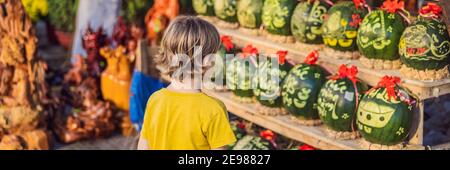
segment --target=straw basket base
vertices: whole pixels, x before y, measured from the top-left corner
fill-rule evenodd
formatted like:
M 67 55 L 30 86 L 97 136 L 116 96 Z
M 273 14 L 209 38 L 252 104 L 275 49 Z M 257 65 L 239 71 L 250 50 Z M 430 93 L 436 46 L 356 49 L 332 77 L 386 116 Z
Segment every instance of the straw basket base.
M 253 97 L 246 97 L 236 96 L 234 93 L 232 96 L 232 99 L 240 103 L 254 103 L 254 101 Z
M 324 45 L 322 44 L 308 44 L 296 41 L 294 45 L 297 49 L 302 49 L 302 51 L 307 51 L 309 52 L 314 50 L 318 50 L 318 51 L 323 49 L 324 47 Z
M 327 56 L 337 59 L 359 59 L 360 57 L 360 53 L 357 51 L 341 51 L 335 50 L 331 48 L 327 47 L 326 46 L 323 50 L 324 54 Z
M 372 59 L 366 58 L 363 54 L 360 59 L 360 60 L 362 64 L 363 65 L 368 68 L 378 70 L 389 70 L 398 69 L 400 68 L 402 64 L 400 60 L 390 60 Z
M 351 132 L 345 131 L 340 131 L 342 132 L 337 131 L 327 128 L 326 127 L 325 131 L 328 137 L 335 138 L 333 139 L 346 140 L 352 140 L 356 139 L 360 137 L 360 134 L 356 131 Z
M 322 121 L 319 119 L 314 120 L 310 120 L 298 119 L 297 117 L 293 116 L 291 116 L 290 119 L 296 123 L 301 125 L 308 126 L 317 126 L 322 124 Z
M 441 80 L 449 77 L 448 65 L 443 68 L 438 70 L 419 70 L 412 68 L 409 67 L 403 64 L 399 71 L 402 76 L 408 78 L 408 79 L 425 80 Z
M 217 23 L 217 26 L 222 28 L 229 29 L 236 29 L 240 26 L 239 25 L 236 21 L 236 23 L 230 23 L 225 21 L 219 20 L 217 20 L 216 25 Z
M 262 30 L 264 31 L 261 31 L 261 35 L 265 36 L 268 40 L 278 43 L 293 43 L 295 42 L 295 38 L 292 36 L 278 35 L 272 34 L 266 31 L 266 30 Z
M 271 116 L 286 115 L 287 113 L 287 112 L 284 108 L 280 107 L 268 107 L 263 105 L 259 103 L 256 103 L 256 109 L 259 114 L 264 115 Z
M 246 34 L 256 36 L 260 35 L 260 32 L 262 32 L 258 29 L 252 29 L 241 27 L 239 27 L 238 31 L 244 34 Z
M 400 150 L 405 148 L 403 144 L 399 144 L 388 146 L 386 145 L 376 144 L 369 142 L 364 139 L 362 139 L 360 143 L 360 145 L 363 149 L 374 150 Z
M 219 21 L 218 20 L 215 16 L 209 16 L 200 15 L 196 16 L 198 17 L 213 24 L 215 24 Z

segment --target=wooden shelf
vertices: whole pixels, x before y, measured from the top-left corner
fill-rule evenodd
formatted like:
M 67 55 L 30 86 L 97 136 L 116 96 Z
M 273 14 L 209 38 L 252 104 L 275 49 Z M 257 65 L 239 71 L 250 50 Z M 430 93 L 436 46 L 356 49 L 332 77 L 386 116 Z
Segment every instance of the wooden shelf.
M 255 36 L 242 33 L 235 29 L 230 29 L 218 28 L 220 34 L 231 36 L 235 44 L 240 47 L 243 47 L 250 43 L 255 46 L 261 51 L 267 54 L 274 53 L 279 50 L 285 50 L 289 52 L 287 58 L 290 59 L 296 63 L 302 62 L 304 57 L 310 52 L 308 51 L 303 51 L 300 49 L 296 48 L 294 44 L 284 43 L 276 43 L 269 40 L 262 36 Z M 372 86 L 376 85 L 383 75 L 388 75 L 401 77 L 398 70 L 374 70 L 366 68 L 357 60 L 342 60 L 336 59 L 326 56 L 322 53 L 319 58 L 319 64 L 329 71 L 333 73 L 337 72 L 338 69 L 341 64 L 348 64 L 357 66 L 359 70 L 358 77 L 365 82 Z M 420 100 L 423 100 L 444 95 L 450 93 L 450 78 L 438 81 L 421 81 L 402 78 L 403 85 L 416 94 Z

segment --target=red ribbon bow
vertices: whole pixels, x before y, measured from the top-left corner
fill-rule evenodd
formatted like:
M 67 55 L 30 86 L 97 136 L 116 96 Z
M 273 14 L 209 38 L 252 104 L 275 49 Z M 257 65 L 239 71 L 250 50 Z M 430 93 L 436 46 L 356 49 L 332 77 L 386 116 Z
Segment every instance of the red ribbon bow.
M 237 127 L 241 129 L 245 129 L 246 127 L 246 126 L 243 122 L 239 121 L 237 124 Z
M 270 130 L 266 130 L 261 132 L 260 131 L 260 136 L 265 139 L 269 141 L 274 141 L 275 139 L 275 134 Z
M 311 65 L 317 64 L 316 63 L 318 60 L 319 54 L 317 50 L 315 50 L 313 51 L 309 54 L 308 54 L 304 60 L 304 63 Z
M 298 150 L 317 150 L 315 148 L 309 145 L 305 144 L 303 145 L 298 147 Z
M 252 55 L 257 55 L 258 53 L 258 49 L 254 47 L 250 44 L 249 44 L 244 48 L 242 50 L 242 58 L 245 58 Z
M 431 2 L 430 2 L 425 6 L 423 7 L 419 10 L 420 16 L 427 17 L 435 18 L 439 18 L 442 13 L 442 8 L 436 4 Z
M 221 37 L 221 41 L 224 46 L 227 52 L 228 51 L 229 51 L 234 48 L 234 45 L 231 40 L 231 38 L 232 37 L 228 36 L 225 35 Z
M 285 64 L 286 58 L 286 54 L 287 56 L 288 51 L 284 51 L 280 50 L 281 51 L 277 51 L 278 59 L 279 64 Z
M 350 79 L 353 83 L 355 83 L 357 82 L 357 78 L 356 76 L 358 72 L 358 68 L 355 66 L 348 67 L 344 64 L 342 64 L 339 69 L 337 75 L 331 78 L 331 79 L 335 80 L 339 79 L 346 78 Z
M 366 3 L 366 1 L 364 0 L 353 0 L 353 1 L 355 5 L 356 9 L 359 9 L 359 7 L 363 7 Z
M 362 21 L 362 20 L 359 14 L 352 14 L 352 20 L 349 24 L 351 27 L 358 28 L 360 24 Z
M 381 8 L 381 9 L 385 10 L 389 13 L 395 13 L 399 10 L 404 10 L 404 1 L 402 0 L 386 0 L 383 4 Z
M 392 98 L 397 99 L 397 96 L 395 90 L 396 85 L 400 83 L 401 81 L 402 80 L 398 77 L 392 76 L 384 76 L 377 85 L 378 86 L 374 88 L 378 88 L 383 87 L 386 89 L 388 97 L 388 100 L 390 100 L 392 96 Z

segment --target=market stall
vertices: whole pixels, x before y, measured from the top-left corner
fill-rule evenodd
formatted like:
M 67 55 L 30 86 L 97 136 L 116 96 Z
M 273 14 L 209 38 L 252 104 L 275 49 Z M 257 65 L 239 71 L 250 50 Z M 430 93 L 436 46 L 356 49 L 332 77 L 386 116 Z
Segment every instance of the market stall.
M 437 103 L 444 106 L 445 102 L 439 102 L 439 98 L 444 98 L 449 93 L 450 87 L 447 68 L 448 46 L 448 39 L 447 29 L 438 23 L 439 34 L 434 41 L 440 52 L 427 54 L 428 49 L 433 52 L 434 45 L 424 45 L 425 49 L 421 51 L 414 51 L 416 47 L 413 40 L 407 39 L 409 35 L 408 31 L 417 27 L 420 22 L 427 22 L 442 21 L 441 9 L 436 8 L 434 4 L 425 7 L 415 12 L 420 15 L 418 20 L 417 17 L 405 18 L 402 12 L 404 3 L 400 1 L 389 1 L 379 10 L 371 10 L 367 18 L 363 18 L 367 13 L 355 19 L 355 15 L 350 14 L 349 23 L 359 21 L 363 28 L 352 32 L 345 32 L 347 36 L 353 34 L 365 39 L 366 35 L 369 39 L 364 41 L 378 46 L 373 45 L 373 49 L 367 48 L 361 40 L 354 39 L 353 49 L 376 60 L 358 59 L 360 57 L 335 58 L 340 52 L 327 52 L 326 48 L 318 46 L 301 46 L 289 40 L 289 29 L 282 27 L 290 22 L 294 26 L 299 19 L 293 16 L 295 20 L 289 21 L 291 14 L 288 10 L 296 4 L 289 4 L 287 0 L 266 0 L 262 6 L 262 27 L 252 27 L 256 31 L 248 32 L 249 26 L 239 19 L 240 29 L 228 26 L 238 22 L 234 20 L 229 20 L 224 17 L 212 18 L 206 13 L 199 12 L 200 16 L 207 15 L 206 19 L 216 22 L 220 20 L 230 23 L 228 25 L 220 24 L 216 25 L 221 35 L 229 36 L 238 48 L 246 48 L 249 44 L 258 49 L 258 53 L 275 54 L 280 50 L 288 52 L 286 58 L 296 64 L 301 63 L 309 53 L 311 49 L 319 49 L 320 56 L 317 63 L 331 73 L 336 73 L 342 64 L 358 67 L 358 73 L 357 78 L 373 87 L 380 86 L 380 80 L 386 75 L 401 78 L 401 86 L 409 90 L 416 100 L 410 114 L 411 125 L 409 131 L 403 140 L 392 143 L 381 140 L 375 140 L 367 135 L 371 124 L 371 131 L 379 125 L 368 122 L 359 131 L 367 133 L 364 138 L 345 140 L 336 139 L 336 136 L 331 136 L 327 133 L 329 125 L 310 126 L 302 124 L 286 115 L 273 114 L 274 116 L 266 115 L 257 109 L 259 102 L 251 103 L 234 100 L 236 93 L 228 92 L 220 92 L 213 90 L 204 90 L 204 92 L 223 101 L 231 113 L 288 137 L 303 142 L 320 149 L 444 149 L 445 144 L 430 146 L 424 143 L 424 131 L 431 132 L 430 127 L 425 126 L 424 121 L 429 120 L 430 114 L 440 114 L 438 113 L 429 113 L 425 116 L 426 103 L 435 103 L 432 107 L 436 107 Z M 374 32 L 377 37 L 386 37 L 394 46 L 379 46 L 377 41 L 384 41 L 375 39 L 370 40 L 370 34 L 365 33 L 364 30 L 372 30 L 377 23 L 376 18 L 394 14 L 398 19 L 403 21 L 385 21 L 383 29 L 389 30 L 389 24 L 394 24 L 391 28 L 400 29 L 395 23 L 410 23 L 394 33 L 390 34 L 392 38 L 379 32 Z M 425 63 L 410 64 L 409 60 L 411 55 L 418 56 L 431 56 L 435 55 L 444 57 L 443 63 L 435 69 L 431 66 L 417 66 Z M 326 5 L 321 13 L 314 12 L 323 4 L 316 1 L 307 1 L 311 6 L 301 6 L 305 8 L 311 8 L 303 16 L 322 14 L 326 14 Z M 247 8 L 247 12 L 235 13 L 250 17 L 255 14 L 256 20 L 246 20 L 249 24 L 258 20 L 259 9 Z M 335 48 L 333 44 L 337 41 L 324 36 L 325 45 L 332 45 L 334 49 L 345 51 L 346 42 L 339 40 L 341 47 Z M 340 18 L 332 18 L 333 14 L 329 13 L 325 16 L 332 22 L 330 28 L 344 23 L 335 23 Z M 285 14 L 289 17 L 283 18 L 279 16 L 264 16 L 264 9 L 270 8 L 271 14 Z M 348 5 L 360 5 L 360 8 L 368 8 L 364 1 L 354 1 L 352 2 L 344 2 Z M 334 5 L 335 9 L 331 8 L 328 12 L 339 11 L 342 2 L 335 3 L 327 1 L 328 5 Z M 402 62 L 407 66 L 417 68 L 417 71 L 400 69 Z M 307 27 L 305 32 L 299 34 L 306 33 L 306 37 L 311 37 L 308 31 L 314 31 L 313 27 Z M 381 137 L 390 138 L 397 133 L 386 133 Z M 446 2 L 442 1 L 439 5 L 448 11 Z M 426 61 L 438 63 L 442 60 L 423 59 Z M 317 27 L 321 20 L 311 20 L 317 22 L 312 24 Z M 223 4 L 234 4 L 234 1 L 224 1 Z M 269 35 L 265 32 L 259 32 L 263 29 L 269 30 Z M 198 6 L 208 5 L 207 0 Z M 291 26 L 293 35 L 297 28 Z M 284 13 L 276 9 L 288 9 Z M 346 52 L 342 55 L 353 55 L 355 54 Z M 166 80 L 171 80 L 168 76 L 162 77 Z M 440 17 L 430 17 L 430 15 L 440 15 Z M 231 17 L 235 12 L 228 11 Z M 402 53 L 403 48 L 408 48 L 406 52 Z M 413 46 L 404 47 L 402 43 Z M 241 1 L 236 8 L 239 9 L 239 4 L 246 4 Z M 370 21 L 370 17 L 376 19 L 375 21 Z M 332 36 L 340 36 L 333 32 Z M 305 42 L 314 43 L 314 41 L 301 41 Z M 232 10 L 235 8 L 228 8 L 225 10 Z M 400 57 L 407 57 L 400 61 Z M 398 135 L 404 131 L 397 131 Z M 427 31 L 425 34 L 434 34 Z M 257 4 L 263 2 L 252 2 Z M 381 50 L 375 53 L 374 50 Z M 354 10 L 344 10 L 350 12 Z M 392 53 L 388 52 L 392 49 Z
M 387 150 L 410 149 L 415 150 L 450 149 L 450 101 L 450 77 L 448 68 L 450 53 L 450 1 L 390 0 L 383 1 L 344 0 L 154 0 L 150 3 L 142 0 L 123 1 L 113 28 L 86 23 L 75 26 L 76 11 L 84 11 L 78 8 L 78 1 L 49 1 L 6 0 L 1 2 L 0 31 L 0 149 L 51 149 L 54 141 L 65 144 L 110 137 L 116 135 L 129 136 L 133 143 L 142 123 L 146 103 L 150 95 L 170 82 L 172 77 L 161 73 L 165 70 L 152 61 L 159 52 L 159 43 L 168 24 L 179 15 L 195 15 L 214 24 L 221 35 L 221 45 L 214 72 L 213 83 L 206 84 L 202 92 L 223 102 L 232 117 L 230 123 L 239 142 L 227 148 L 263 150 L 278 149 L 321 150 Z M 69 54 L 74 42 L 79 42 L 78 54 Z M 226 59 L 227 54 L 239 56 L 230 60 Z M 73 37 L 75 29 L 81 35 Z M 268 79 L 264 74 L 268 74 L 276 79 Z

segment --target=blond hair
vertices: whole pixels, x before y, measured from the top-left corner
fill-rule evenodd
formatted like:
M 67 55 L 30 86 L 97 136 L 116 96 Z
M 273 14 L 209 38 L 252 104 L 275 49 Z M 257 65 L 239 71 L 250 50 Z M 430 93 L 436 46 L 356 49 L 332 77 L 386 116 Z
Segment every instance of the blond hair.
M 188 56 L 191 64 L 193 64 L 195 57 L 201 57 L 202 61 L 205 56 L 216 53 L 220 46 L 220 36 L 216 28 L 212 24 L 197 17 L 193 16 L 179 16 L 171 22 L 164 34 L 161 43 L 161 49 L 160 54 L 155 60 L 157 64 L 165 68 L 165 74 L 172 75 L 175 71 L 183 66 L 177 65 L 171 65 L 175 57 L 180 54 L 184 54 Z M 201 56 L 194 56 L 194 47 L 201 47 Z M 189 71 L 194 72 L 193 69 Z

